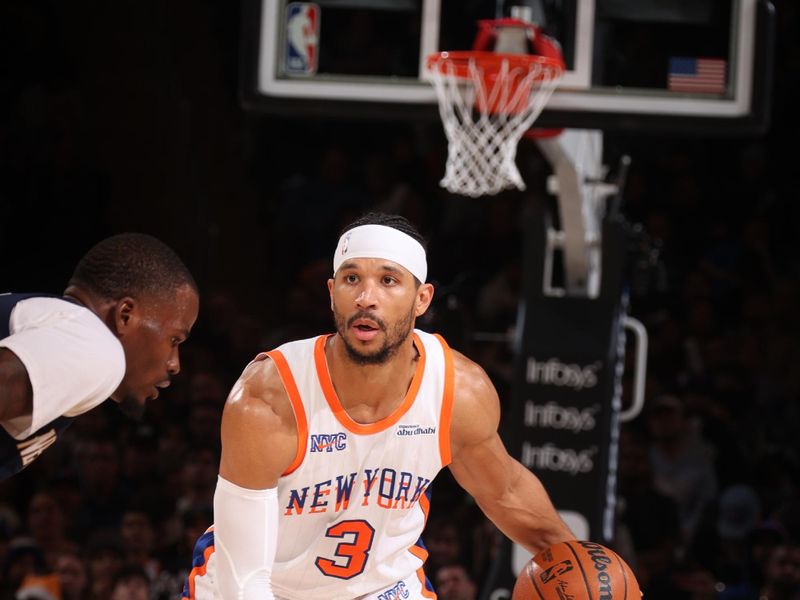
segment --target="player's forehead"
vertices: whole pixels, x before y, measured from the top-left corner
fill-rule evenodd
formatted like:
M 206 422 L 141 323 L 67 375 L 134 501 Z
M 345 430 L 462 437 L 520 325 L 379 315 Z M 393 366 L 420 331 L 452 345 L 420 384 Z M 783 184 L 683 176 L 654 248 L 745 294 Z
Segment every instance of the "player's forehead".
M 199 297 L 196 291 L 189 286 L 179 286 L 174 292 L 163 297 L 157 297 L 151 296 L 147 301 L 150 313 L 160 324 L 162 328 L 188 336 L 197 317 L 199 310 Z

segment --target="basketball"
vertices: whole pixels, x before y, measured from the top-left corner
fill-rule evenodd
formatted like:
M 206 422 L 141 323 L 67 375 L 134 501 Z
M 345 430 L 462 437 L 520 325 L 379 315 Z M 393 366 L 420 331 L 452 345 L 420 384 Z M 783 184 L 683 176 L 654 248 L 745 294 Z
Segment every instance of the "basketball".
M 555 544 L 537 554 L 528 561 L 518 577 L 513 591 L 512 600 L 640 600 L 641 594 L 636 578 L 630 568 L 620 556 L 605 546 L 589 541 L 570 541 Z

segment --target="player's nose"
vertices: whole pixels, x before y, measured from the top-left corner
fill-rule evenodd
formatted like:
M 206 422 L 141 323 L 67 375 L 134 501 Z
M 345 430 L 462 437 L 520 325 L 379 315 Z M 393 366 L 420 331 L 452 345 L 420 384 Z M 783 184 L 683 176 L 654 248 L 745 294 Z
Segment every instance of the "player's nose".
M 180 361 L 178 349 L 179 348 L 175 347 L 169 357 L 167 361 L 167 370 L 170 375 L 175 375 L 179 373 L 180 369 Z
M 375 286 L 368 282 L 364 282 L 362 285 L 356 298 L 356 303 L 358 307 L 362 309 L 374 307 L 376 303 L 376 299 Z

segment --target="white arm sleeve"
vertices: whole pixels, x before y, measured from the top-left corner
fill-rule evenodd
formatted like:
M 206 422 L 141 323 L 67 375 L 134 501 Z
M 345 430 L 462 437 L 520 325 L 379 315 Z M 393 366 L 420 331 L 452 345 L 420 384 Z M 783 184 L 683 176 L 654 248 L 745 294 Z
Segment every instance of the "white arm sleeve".
M 218 568 L 217 587 L 223 600 L 275 600 L 271 588 L 271 573 L 277 546 L 278 508 L 276 488 L 253 490 L 240 487 L 218 476 L 214 500 L 214 539 Z

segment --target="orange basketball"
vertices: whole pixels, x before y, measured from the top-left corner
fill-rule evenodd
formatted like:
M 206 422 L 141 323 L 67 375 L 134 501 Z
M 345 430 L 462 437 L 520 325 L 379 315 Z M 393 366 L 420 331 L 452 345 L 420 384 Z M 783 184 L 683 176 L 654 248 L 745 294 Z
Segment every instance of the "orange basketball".
M 637 581 L 630 568 L 620 556 L 605 546 L 590 541 L 570 541 L 555 544 L 537 554 L 527 563 L 518 577 L 513 591 L 512 600 L 641 600 L 641 594 Z

